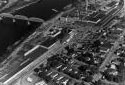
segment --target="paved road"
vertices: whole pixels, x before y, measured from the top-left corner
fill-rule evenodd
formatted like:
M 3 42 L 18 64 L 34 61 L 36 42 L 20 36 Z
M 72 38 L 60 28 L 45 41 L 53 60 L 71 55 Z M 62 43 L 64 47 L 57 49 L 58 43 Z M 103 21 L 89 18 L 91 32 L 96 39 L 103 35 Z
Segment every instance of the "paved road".
M 36 49 L 32 52 L 27 54 L 26 55 L 19 58 L 19 57 L 14 58 L 14 59 L 10 65 L 11 66 L 9 66 L 3 70 L 6 70 L 4 71 L 2 70 L 0 74 L 0 82 L 4 82 L 5 85 L 9 85 L 7 84 L 10 83 L 14 80 L 16 80 L 16 79 L 21 77 L 23 73 L 24 74 L 25 74 L 32 69 L 34 69 L 30 67 L 36 67 L 36 65 L 40 63 L 45 59 L 47 55 L 51 55 L 52 52 L 53 54 L 53 50 L 55 53 L 56 48 L 59 47 L 60 46 L 56 45 L 57 47 L 53 47 L 55 43 L 55 42 L 48 45 L 48 46 L 52 45 L 52 49 L 49 49 L 49 50 L 45 47 L 40 45 L 40 47 Z M 55 18 L 50 21 L 53 22 L 59 18 L 59 16 L 55 17 Z M 60 16 L 62 14 L 61 12 Z M 49 20 L 48 22 L 50 22 Z M 13 66 L 15 67 L 12 67 Z M 5 72 L 6 71 L 8 72 Z
M 112 55 L 114 51 L 118 48 L 119 44 L 119 42 L 120 42 L 124 39 L 123 35 L 125 35 L 125 31 L 124 29 L 123 33 L 122 33 L 120 38 L 116 41 L 114 45 L 106 56 L 107 56 L 107 57 L 103 63 L 100 67 L 100 70 L 104 70 L 102 69 L 104 68 L 107 63 L 108 65 L 108 63 L 112 58 L 113 56 Z M 119 7 L 116 9 L 118 10 L 114 9 L 115 10 L 117 11 L 110 12 L 112 13 L 117 12 L 115 13 L 121 12 L 119 11 L 123 8 L 124 4 L 124 2 L 125 1 L 121 0 L 119 4 Z M 102 24 L 105 25 L 107 23 Z M 112 15 L 113 16 L 116 14 Z M 104 21 L 106 21 L 105 19 Z M 109 16 L 110 16 L 110 15 L 109 14 Z M 108 16 L 108 18 L 109 18 L 109 17 Z
M 122 9 L 124 5 L 124 1 L 122 0 L 120 0 L 118 7 L 114 9 L 110 12 L 103 18 L 102 18 L 100 22 L 96 24 L 98 26 L 105 27 L 105 25 L 107 25 L 111 19 L 119 13 Z
M 21 69 L 25 67 L 30 63 L 42 55 L 46 52 L 48 51 L 48 49 L 41 47 L 39 47 L 32 52 L 26 55 L 27 56 L 24 56 L 28 58 L 24 61 L 26 62 L 22 64 L 22 62 L 25 62 L 23 61 L 19 64 L 20 66 L 18 68 L 12 69 L 13 70 L 8 73 L 4 75 L 7 75 L 2 79 L 0 79 L 1 82 L 7 81 L 5 80 L 8 79 L 16 73 L 20 71 Z M 121 9 L 123 4 L 124 3 L 121 3 L 119 9 Z M 48 47 L 54 43 L 50 43 L 52 44 L 48 44 L 50 45 L 46 47 Z M 116 11 L 118 10 L 114 10 L 113 13 Z M 122 1 L 124 0 L 120 0 Z M 109 16 L 108 15 L 108 17 L 109 17 Z
M 30 53 L 23 57 L 26 57 L 26 59 L 24 58 L 26 60 L 22 60 L 22 61 L 17 63 L 18 65 L 18 66 L 13 68 L 12 66 L 13 69 L 9 68 L 8 67 L 9 72 L 4 72 L 3 75 L 5 77 L 1 78 L 3 77 L 0 78 L 0 82 L 4 82 L 13 76 L 25 67 L 32 62 L 42 55 L 49 50 L 45 48 L 44 48 L 40 46 L 38 47 L 34 50 L 34 51 Z M 15 62 L 17 61 L 12 61 Z M 20 56 L 20 58 L 21 58 L 21 57 Z
M 114 56 L 113 55 L 115 50 L 119 47 L 119 43 L 123 43 L 122 42 L 124 39 L 123 35 L 124 37 L 125 34 L 125 28 L 122 34 L 121 34 L 119 39 L 115 42 L 113 47 L 111 49 L 106 56 L 106 58 L 102 65 L 100 67 L 100 71 L 104 70 L 105 66 L 106 65 L 107 65 Z

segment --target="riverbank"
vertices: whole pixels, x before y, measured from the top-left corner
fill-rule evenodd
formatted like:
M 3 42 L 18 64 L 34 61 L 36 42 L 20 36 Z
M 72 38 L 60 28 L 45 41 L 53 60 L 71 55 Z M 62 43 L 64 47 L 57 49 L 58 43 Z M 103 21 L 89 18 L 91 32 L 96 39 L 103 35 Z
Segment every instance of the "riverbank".
M 0 13 L 8 13 L 13 12 L 20 9 L 30 5 L 39 1 L 40 0 L 31 0 L 28 2 L 29 1 L 25 2 L 27 1 L 17 0 L 9 0 L 9 3 L 4 7 L 0 10 Z

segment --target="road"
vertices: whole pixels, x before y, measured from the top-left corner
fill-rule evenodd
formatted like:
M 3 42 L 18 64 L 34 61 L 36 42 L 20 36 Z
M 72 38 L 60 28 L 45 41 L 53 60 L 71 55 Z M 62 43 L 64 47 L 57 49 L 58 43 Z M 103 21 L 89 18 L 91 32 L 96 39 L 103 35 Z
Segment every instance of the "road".
M 119 43 L 122 44 L 124 39 L 124 37 L 123 37 L 125 34 L 125 30 L 123 28 L 123 33 L 121 34 L 119 38 L 114 44 L 114 45 L 110 50 L 106 56 L 106 58 L 102 65 L 100 67 L 100 71 L 104 70 L 105 66 L 106 65 L 107 65 L 114 56 L 112 56 L 117 48 L 119 47 Z
M 22 59 L 22 57 L 18 58 L 17 60 L 13 61 L 13 66 L 14 64 L 17 64 L 16 67 L 8 67 L 7 69 L 4 69 L 4 70 L 8 70 L 7 72 L 3 72 L 3 74 L 2 74 L 3 76 L 0 78 L 0 82 L 4 82 L 20 71 L 19 71 L 26 67 L 29 64 L 49 50 L 40 46 L 35 49 L 34 51 L 26 55 L 26 56 L 24 56 L 26 58 Z M 19 62 L 18 59 L 20 59 L 21 61 Z M 16 62 L 14 63 L 14 62 Z M 1 71 L 0 71 L 1 72 Z M 8 72 L 9 71 L 9 72 Z
M 21 65 L 17 68 L 13 70 L 13 68 L 11 72 L 10 70 L 10 73 L 5 74 L 5 78 L 4 76 L 3 79 L 0 80 L 2 83 L 3 81 L 5 85 L 9 85 L 7 84 L 11 82 L 14 80 L 16 79 L 14 78 L 18 78 L 16 76 L 24 72 L 26 72 L 32 68 L 29 69 L 29 67 L 33 67 L 32 70 L 35 66 L 36 67 L 37 64 L 42 63 L 41 61 L 42 61 L 46 58 L 45 54 L 51 52 L 51 50 L 55 49 L 53 48 L 50 50 L 49 50 L 45 48 L 41 47 L 39 48 L 34 50 L 31 54 L 28 54 L 24 57 L 27 57 L 25 62 L 23 64 L 22 62 L 18 64 Z M 121 4 L 120 2 L 119 7 L 112 12 L 113 14 L 115 12 L 117 14 L 122 8 L 124 4 L 123 5 L 123 0 L 121 0 Z M 101 24 L 102 23 L 104 22 L 104 23 L 112 18 L 108 18 L 110 17 L 115 15 L 115 14 L 113 15 L 107 15 L 106 19 L 102 20 Z M 58 45 L 57 46 L 55 45 L 54 45 L 56 50 L 58 48 L 61 46 L 57 47 Z M 27 64 L 32 63 L 29 65 Z M 42 56 L 43 54 L 44 56 L 45 57 Z M 34 62 L 32 61 L 35 60 Z M 9 80 L 6 80 L 7 79 Z
M 117 8 L 114 9 L 110 12 L 103 18 L 102 19 L 101 21 L 96 24 L 96 26 L 100 26 L 104 28 L 109 22 L 113 17 L 114 17 L 123 9 L 124 5 L 124 0 L 120 0 L 119 5 L 118 4 Z
M 110 50 L 106 56 L 106 58 L 102 65 L 100 67 L 100 71 L 103 71 L 105 67 L 106 63 L 107 65 L 108 63 L 112 58 L 114 56 L 112 56 L 115 50 L 119 47 L 119 43 L 121 43 L 123 41 L 124 37 L 123 37 L 125 34 L 125 30 L 124 30 L 120 37 L 115 43 L 114 45 Z M 110 19 L 117 15 L 123 8 L 124 6 L 124 0 L 121 0 L 118 7 L 112 11 L 111 11 L 109 15 L 108 13 L 108 17 L 100 23 L 103 23 L 101 26 L 103 27 L 107 27 L 105 25 L 109 24 L 108 21 L 109 23 Z M 103 22 L 107 22 L 105 23 Z M 115 10 L 117 11 L 114 11 Z
M 48 55 L 50 51 L 50 54 L 56 52 L 53 50 L 59 47 L 58 44 L 55 44 L 59 42 L 57 41 L 59 40 L 55 39 L 54 43 L 52 38 L 52 41 L 50 38 L 49 42 L 50 42 L 49 44 L 48 41 L 43 42 L 46 43 L 47 43 L 45 46 L 40 45 L 36 45 L 32 50 L 30 53 L 29 51 L 24 54 L 24 56 L 15 58 L 10 62 L 10 66 L 6 67 L 5 69 L 1 70 L 0 71 L 2 74 L 0 80 L 0 82 L 2 82 L 6 85 L 7 85 L 11 82 L 18 78 L 24 74 L 28 71 L 32 69 L 34 68 L 32 67 L 36 67 L 36 64 L 38 64 L 42 62 L 46 56 L 43 55 Z M 3 70 L 6 70 L 4 73 Z M 54 18 L 57 19 L 58 15 L 57 17 Z M 46 47 L 45 47 L 46 45 L 48 46 Z M 51 51 L 52 49 L 52 53 Z M 53 20 L 52 21 L 53 23 Z

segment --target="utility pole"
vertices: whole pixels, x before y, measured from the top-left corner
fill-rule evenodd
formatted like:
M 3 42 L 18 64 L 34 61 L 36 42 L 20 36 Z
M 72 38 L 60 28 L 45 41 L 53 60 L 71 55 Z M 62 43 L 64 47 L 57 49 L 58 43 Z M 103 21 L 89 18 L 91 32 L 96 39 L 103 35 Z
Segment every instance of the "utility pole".
M 85 10 L 87 11 L 88 10 L 88 6 L 89 4 L 88 0 L 85 0 L 86 6 Z

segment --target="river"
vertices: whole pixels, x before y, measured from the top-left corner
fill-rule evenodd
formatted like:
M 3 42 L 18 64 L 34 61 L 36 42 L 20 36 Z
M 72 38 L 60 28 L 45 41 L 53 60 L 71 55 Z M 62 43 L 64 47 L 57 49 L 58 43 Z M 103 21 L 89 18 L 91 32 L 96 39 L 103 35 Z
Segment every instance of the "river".
M 7 47 L 12 45 L 17 41 L 21 39 L 21 38 L 25 36 L 26 37 L 27 37 L 32 33 L 33 33 L 34 30 L 42 24 L 43 23 L 39 23 L 31 22 L 31 25 L 29 25 L 28 26 L 27 21 L 24 20 L 20 20 L 16 19 L 16 22 L 13 22 L 11 18 L 2 18 L 4 19 L 0 20 L 0 56 L 4 54 L 6 51 Z M 63 11 L 63 9 L 66 5 L 70 4 L 71 0 L 44 0 L 40 1 L 24 8 L 18 10 L 11 14 L 16 15 L 21 15 L 29 17 L 27 18 L 31 17 L 35 17 L 40 18 L 46 21 L 47 20 L 49 20 L 54 15 L 62 11 Z M 57 12 L 53 11 L 52 9 L 55 9 L 59 11 Z M 3 57 L 0 57 L 0 61 L 3 60 Z

